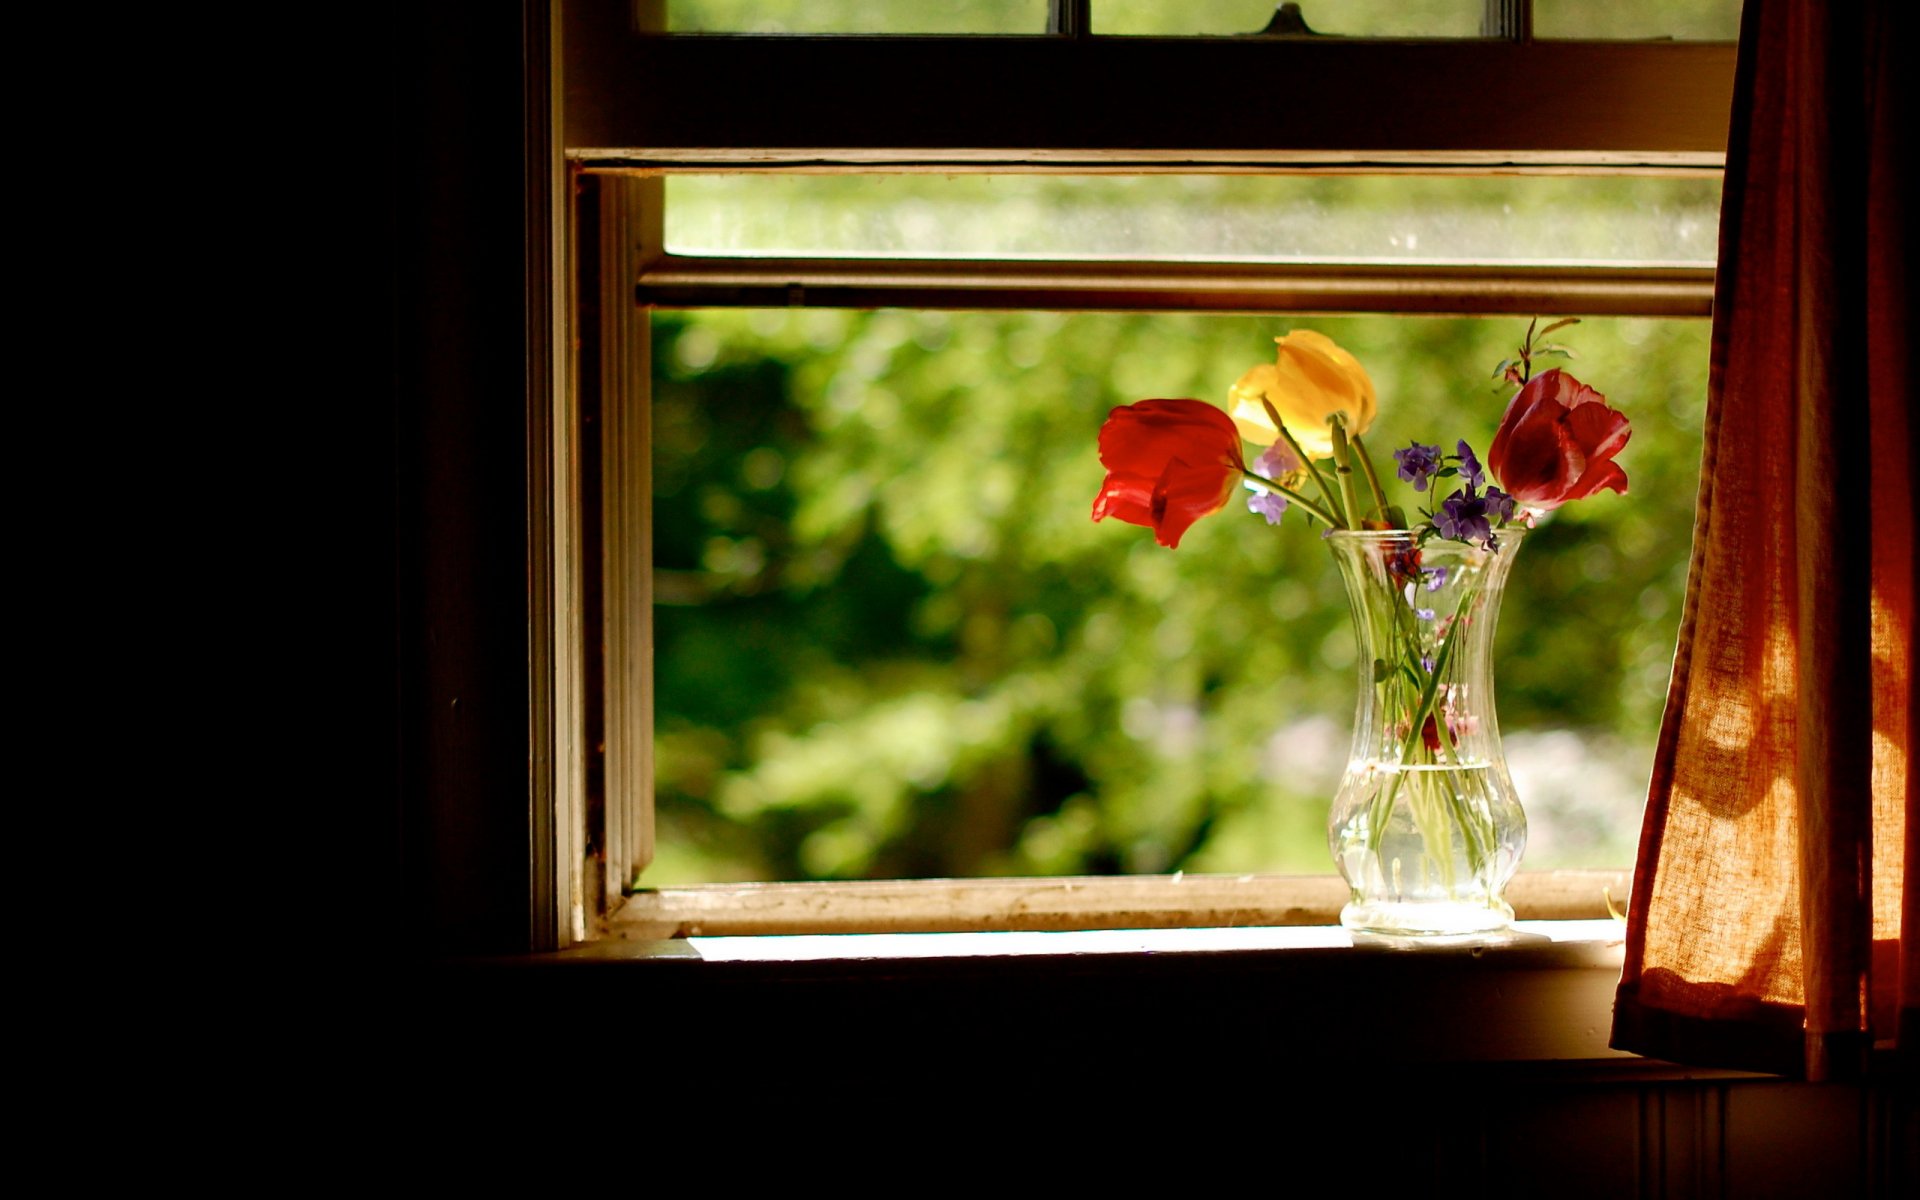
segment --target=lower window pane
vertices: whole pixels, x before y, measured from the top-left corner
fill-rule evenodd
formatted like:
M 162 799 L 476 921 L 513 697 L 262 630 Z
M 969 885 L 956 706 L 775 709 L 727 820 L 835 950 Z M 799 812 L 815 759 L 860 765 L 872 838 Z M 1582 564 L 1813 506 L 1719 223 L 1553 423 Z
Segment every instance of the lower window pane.
M 1236 499 L 1167 551 L 1143 528 L 1088 519 L 1102 476 L 1096 434 L 1111 407 L 1149 397 L 1191 396 L 1214 402 L 1289 329 L 1317 329 L 1357 355 L 1379 388 L 1380 414 L 1366 439 L 1387 486 L 1403 504 L 1422 499 L 1393 478 L 1393 447 L 1465 439 L 1484 455 L 1509 393 L 1490 378 L 1526 329 L 1517 319 L 1331 318 L 738 310 L 655 314 L 654 413 L 659 846 L 646 886 L 725 880 L 1220 871 L 1329 872 L 1325 814 L 1344 765 L 1356 680 L 1346 602 L 1326 544 L 1294 513 L 1273 529 Z M 1630 863 L 1685 584 L 1707 368 L 1706 321 L 1589 320 L 1555 335 L 1580 356 L 1560 364 L 1604 393 L 1634 424 L 1622 463 L 1632 490 L 1570 504 L 1543 521 L 1514 565 L 1494 660 L 1507 755 L 1533 830 L 1523 869 Z

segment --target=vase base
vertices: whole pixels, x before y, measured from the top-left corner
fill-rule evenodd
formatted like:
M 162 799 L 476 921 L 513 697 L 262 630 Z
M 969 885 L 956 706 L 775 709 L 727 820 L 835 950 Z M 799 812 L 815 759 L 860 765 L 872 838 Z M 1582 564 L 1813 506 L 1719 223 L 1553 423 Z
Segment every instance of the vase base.
M 1351 901 L 1341 911 L 1341 924 L 1351 931 L 1397 936 L 1446 936 L 1495 932 L 1509 928 L 1514 918 L 1512 907 L 1500 899 L 1487 904 L 1449 901 Z

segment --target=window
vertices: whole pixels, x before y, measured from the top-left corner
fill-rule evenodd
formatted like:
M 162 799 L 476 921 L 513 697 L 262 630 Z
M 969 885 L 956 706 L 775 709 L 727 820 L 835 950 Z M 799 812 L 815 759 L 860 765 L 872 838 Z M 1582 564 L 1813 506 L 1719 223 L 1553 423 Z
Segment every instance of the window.
M 1042 256 L 1005 249 L 986 264 L 956 258 L 900 260 L 887 247 L 852 265 L 809 246 L 743 261 L 716 254 L 671 254 L 664 216 L 681 188 L 885 188 L 907 171 L 957 175 L 965 188 L 1031 188 L 1036 169 L 1168 188 L 1190 179 L 1217 191 L 1331 183 L 1353 188 L 1414 179 L 1425 189 L 1471 188 L 1491 170 L 1563 196 L 1653 176 L 1660 185 L 1712 173 L 1721 153 L 1732 54 L 1725 46 L 1276 40 L 1140 41 L 1079 37 L 836 40 L 630 37 L 618 6 L 569 6 L 570 94 L 595 98 L 569 110 L 569 154 L 586 176 L 575 253 L 597 267 L 598 285 L 581 307 L 603 318 L 583 344 L 583 404 L 597 425 L 605 474 L 588 482 L 607 496 L 597 622 L 604 627 L 604 690 L 605 772 L 583 772 L 583 843 L 608 864 L 603 886 L 614 895 L 651 852 L 651 719 L 646 630 L 630 617 L 651 603 L 649 486 L 631 471 L 645 458 L 644 402 L 627 388 L 651 372 L 645 323 L 605 318 L 631 302 L 636 277 L 646 299 L 664 306 L 739 306 L 1190 310 L 1279 314 L 1584 312 L 1636 316 L 1705 315 L 1712 269 L 1693 263 L 1513 263 L 1468 250 L 1469 263 L 1347 253 L 1332 262 L 1279 261 L 1271 249 L 1195 262 L 1118 263 L 1107 246 Z M 1496 89 L 1461 89 L 1457 80 L 1495 78 L 1520 68 L 1570 82 L 1567 96 L 1543 107 L 1513 105 Z M 795 80 L 785 104 L 759 104 L 727 81 L 741 77 Z M 1247 77 L 1251 69 L 1319 102 L 1308 112 Z M 1002 86 L 975 96 L 931 80 L 996 79 Z M 1067 26 L 1085 30 L 1086 6 L 1060 5 Z M 1246 323 L 1252 347 L 1277 319 Z M 1478 359 L 1448 365 L 1462 379 Z M 1115 86 L 1145 77 L 1154 87 Z
M 766 1080 L 786 1090 L 816 1062 L 812 1102 L 877 1081 L 1041 1077 L 1071 1089 L 1090 1080 L 1309 1080 L 1311 1087 L 1262 1089 L 1262 1124 L 1306 1131 L 1285 1145 L 1308 1150 L 1413 1063 L 1432 1063 L 1459 1095 L 1518 1098 L 1511 1138 L 1485 1139 L 1444 1120 L 1396 1139 L 1420 1158 L 1527 1177 L 1565 1176 L 1569 1151 L 1591 1190 L 1623 1193 L 1697 1180 L 1741 1194 L 1805 1177 L 1805 1192 L 1899 1174 L 1874 1148 L 1904 1113 L 1853 1087 L 1730 1081 L 1725 1074 L 1630 1060 L 1602 1073 L 1568 1061 L 1600 1055 L 1618 962 L 1589 944 L 1459 955 L 1139 953 L 1196 949 L 1188 937 L 1099 936 L 1122 953 L 904 963 L 893 945 L 864 962 L 692 964 L 686 947 L 587 946 L 568 958 L 639 958 L 617 970 L 440 971 L 419 997 L 420 973 L 370 974 L 361 965 L 395 944 L 409 963 L 427 953 L 516 953 L 564 939 L 567 888 L 591 895 L 595 854 L 568 864 L 565 845 L 631 848 L 638 824 L 587 812 L 589 758 L 556 736 L 590 696 L 626 704 L 633 696 L 548 666 L 581 618 L 569 471 L 595 464 L 567 451 L 573 398 L 547 385 L 570 329 L 587 364 L 643 354 L 646 343 L 601 335 L 602 292 L 579 293 L 580 312 L 562 314 L 545 252 L 566 232 L 578 261 L 592 261 L 624 217 L 589 197 L 570 227 L 540 79 L 548 5 L 408 7 L 376 27 L 373 83 L 419 88 L 401 108 L 402 190 L 401 366 L 424 377 L 404 380 L 400 402 L 400 573 L 400 631 L 399 782 L 327 795 L 366 836 L 325 906 L 406 890 L 354 922 L 343 979 L 376 984 L 364 1019 L 329 1011 L 368 1053 L 413 1076 L 491 1087 L 553 1062 L 556 1041 L 618 1044 L 622 1069 L 684 1089 L 724 1088 L 733 1107 Z M 1104 902 L 1134 913 L 1167 900 L 1119 882 L 1094 902 L 1016 880 L 1021 899 L 1084 917 Z M 1579 111 L 1631 113 L 1646 95 L 1656 108 L 1687 109 L 1688 84 L 1666 70 L 1674 89 L 1582 99 Z M 1225 931 L 1218 948 L 1314 943 L 1314 929 Z M 1176 914 L 1229 924 L 1248 915 L 1242 897 L 1217 891 Z M 1714 152 L 1711 137 L 1649 135 L 1641 157 Z M 702 146 L 664 130 L 661 142 L 588 123 L 601 147 Z M 1253 124 L 1207 145 L 1210 155 L 1287 143 Z M 1632 145 L 1584 124 L 1574 144 Z M 738 127 L 748 147 L 783 144 L 749 122 Z M 412 37 L 426 19 L 439 26 L 425 55 Z M 881 884 L 861 894 L 881 907 L 900 895 Z M 608 93 L 577 76 L 581 102 Z M 1062 146 L 1044 135 L 998 145 Z M 1161 135 L 1125 144 L 1178 149 Z M 607 286 L 627 312 L 628 282 Z M 1406 1020 L 1406 996 L 1420 996 L 1418 1020 Z M 427 848 L 391 862 L 401 841 Z

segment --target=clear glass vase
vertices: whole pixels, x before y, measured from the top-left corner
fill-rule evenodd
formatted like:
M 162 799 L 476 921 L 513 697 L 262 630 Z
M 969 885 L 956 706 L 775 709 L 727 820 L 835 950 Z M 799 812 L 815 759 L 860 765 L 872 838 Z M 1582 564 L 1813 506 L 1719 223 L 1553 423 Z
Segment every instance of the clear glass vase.
M 1431 536 L 1423 545 L 1408 531 L 1336 531 L 1328 537 L 1346 586 L 1357 639 L 1358 693 L 1349 762 L 1329 817 L 1329 847 L 1352 892 L 1341 919 L 1348 929 L 1391 935 L 1453 935 L 1505 929 L 1514 914 L 1501 895 L 1524 850 L 1527 823 L 1506 768 L 1495 711 L 1491 649 L 1505 578 L 1525 535 L 1521 529 L 1503 529 L 1491 550 Z

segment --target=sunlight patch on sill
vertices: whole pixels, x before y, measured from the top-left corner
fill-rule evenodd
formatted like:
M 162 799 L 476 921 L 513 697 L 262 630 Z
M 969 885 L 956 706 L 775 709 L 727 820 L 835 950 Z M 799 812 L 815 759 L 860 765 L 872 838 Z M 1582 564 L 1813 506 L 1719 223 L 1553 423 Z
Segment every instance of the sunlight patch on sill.
M 1625 925 L 1612 919 L 1562 921 L 1521 921 L 1508 934 L 1420 942 L 1355 935 L 1337 926 L 1098 930 L 1036 932 L 1020 931 L 691 937 L 688 942 L 704 960 L 778 962 L 929 958 L 973 958 L 1131 954 L 1177 954 L 1257 951 L 1358 949 L 1369 952 L 1483 954 L 1490 949 L 1546 947 L 1550 945 L 1589 944 L 1599 951 L 1594 966 L 1619 966 Z

